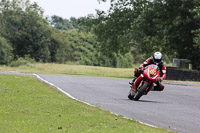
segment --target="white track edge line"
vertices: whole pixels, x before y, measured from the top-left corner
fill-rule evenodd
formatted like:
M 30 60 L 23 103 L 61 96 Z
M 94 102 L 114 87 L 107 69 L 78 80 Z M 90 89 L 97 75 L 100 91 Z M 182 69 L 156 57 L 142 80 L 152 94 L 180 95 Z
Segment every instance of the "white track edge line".
M 32 74 L 37 77 L 37 78 L 43 82 L 47 83 L 48 84 L 53 87 L 54 87 L 59 91 L 72 99 L 74 99 L 75 100 L 83 103 L 93 107 L 97 107 L 97 106 L 89 104 L 89 103 L 82 101 L 72 96 L 68 93 L 67 92 L 62 90 L 62 89 L 50 82 L 42 78 L 38 75 L 34 73 Z M 156 128 L 157 128 L 159 127 L 150 124 L 139 121 L 136 122 L 138 122 L 145 125 Z M 110 113 L 118 116 L 120 115 L 113 112 L 108 111 L 110 112 Z M 131 119 L 123 116 L 123 118 L 130 120 L 137 121 L 132 119 Z
M 92 105 L 86 102 L 80 100 L 72 96 L 68 93 L 67 92 L 62 90 L 62 89 L 50 82 L 42 78 L 38 75 L 34 73 L 33 75 L 37 77 L 39 80 L 48 84 L 53 87 L 54 87 L 59 91 L 72 99 L 73 99 L 80 102 L 84 103 L 90 106 L 95 106 L 93 105 Z

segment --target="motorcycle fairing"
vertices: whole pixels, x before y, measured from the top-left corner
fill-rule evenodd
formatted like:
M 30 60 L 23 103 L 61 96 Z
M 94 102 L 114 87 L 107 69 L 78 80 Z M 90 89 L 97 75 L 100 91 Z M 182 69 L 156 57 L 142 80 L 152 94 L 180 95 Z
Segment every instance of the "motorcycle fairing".
M 157 82 L 160 72 L 158 66 L 157 66 L 153 64 L 148 66 L 147 66 L 141 75 L 137 78 L 132 87 L 133 90 L 136 91 L 138 85 L 142 85 L 144 81 L 145 82 L 150 85 L 149 86 L 147 89 L 147 92 L 150 91 L 153 86 L 153 83 Z

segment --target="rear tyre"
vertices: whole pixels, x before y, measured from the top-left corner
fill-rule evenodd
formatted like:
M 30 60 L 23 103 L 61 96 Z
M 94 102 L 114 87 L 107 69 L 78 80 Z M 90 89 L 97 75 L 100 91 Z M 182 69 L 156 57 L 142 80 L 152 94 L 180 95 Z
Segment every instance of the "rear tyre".
M 140 98 L 145 92 L 148 86 L 148 84 L 144 82 L 142 86 L 137 92 L 134 97 L 134 100 L 138 101 Z

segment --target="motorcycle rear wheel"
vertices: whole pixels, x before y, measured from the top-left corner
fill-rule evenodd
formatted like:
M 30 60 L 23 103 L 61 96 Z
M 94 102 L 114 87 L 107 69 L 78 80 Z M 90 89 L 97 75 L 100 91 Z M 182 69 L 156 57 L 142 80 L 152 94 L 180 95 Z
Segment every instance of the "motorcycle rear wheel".
M 145 92 L 147 87 L 148 87 L 148 84 L 144 82 L 142 86 L 136 93 L 134 97 L 134 100 L 137 101 L 138 101 Z

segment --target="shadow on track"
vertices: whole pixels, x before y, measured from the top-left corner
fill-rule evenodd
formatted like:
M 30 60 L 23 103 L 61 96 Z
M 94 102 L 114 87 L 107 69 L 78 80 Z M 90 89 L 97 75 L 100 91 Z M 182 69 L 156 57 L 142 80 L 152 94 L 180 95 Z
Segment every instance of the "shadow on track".
M 141 100 L 137 101 L 128 99 L 125 100 L 128 101 L 135 102 L 148 103 L 163 103 L 165 102 L 158 101 L 146 100 Z
M 164 102 L 156 101 L 144 100 L 140 100 L 138 101 L 134 101 L 136 102 L 140 102 L 153 103 L 162 103 Z

